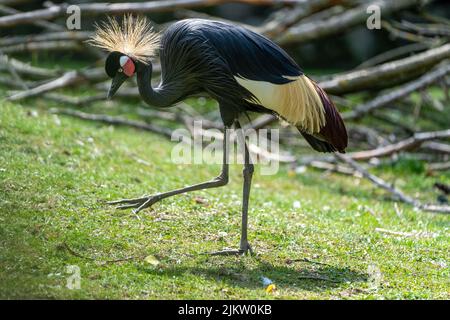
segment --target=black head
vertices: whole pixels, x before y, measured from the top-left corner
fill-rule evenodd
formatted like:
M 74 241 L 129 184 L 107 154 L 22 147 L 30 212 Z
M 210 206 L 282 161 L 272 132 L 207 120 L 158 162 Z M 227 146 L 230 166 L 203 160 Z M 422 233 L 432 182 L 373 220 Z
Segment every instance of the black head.
M 130 57 L 117 51 L 114 51 L 109 54 L 106 60 L 105 65 L 105 70 L 108 76 L 113 79 L 111 86 L 108 93 L 108 99 L 111 98 L 123 83 L 126 80 L 134 75 L 136 70 L 136 62 Z

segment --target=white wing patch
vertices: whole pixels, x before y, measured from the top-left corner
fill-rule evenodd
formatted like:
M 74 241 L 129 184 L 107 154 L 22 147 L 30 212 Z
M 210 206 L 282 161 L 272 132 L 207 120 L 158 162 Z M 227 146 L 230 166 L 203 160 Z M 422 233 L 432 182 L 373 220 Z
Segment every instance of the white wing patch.
M 293 81 L 286 84 L 275 84 L 268 82 L 258 81 L 235 77 L 236 81 L 254 95 L 258 101 L 250 101 L 261 105 L 266 108 L 274 111 L 287 121 L 310 134 L 318 133 L 325 124 L 325 111 L 320 97 L 316 90 L 314 85 L 310 79 L 303 75 L 294 78 L 290 77 L 284 77 Z

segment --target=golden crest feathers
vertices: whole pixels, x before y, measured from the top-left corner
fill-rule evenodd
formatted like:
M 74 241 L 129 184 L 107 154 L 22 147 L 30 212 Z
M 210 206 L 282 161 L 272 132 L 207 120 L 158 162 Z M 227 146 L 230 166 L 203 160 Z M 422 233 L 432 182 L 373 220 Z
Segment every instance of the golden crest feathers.
M 94 35 L 87 41 L 92 45 L 111 52 L 117 51 L 127 55 L 143 63 L 148 63 L 150 58 L 154 57 L 159 45 L 160 35 L 154 29 L 146 17 L 142 16 L 133 16 L 131 13 L 124 16 L 121 25 L 115 18 L 108 17 L 107 21 L 103 22 L 99 25 L 96 24 L 96 30 Z

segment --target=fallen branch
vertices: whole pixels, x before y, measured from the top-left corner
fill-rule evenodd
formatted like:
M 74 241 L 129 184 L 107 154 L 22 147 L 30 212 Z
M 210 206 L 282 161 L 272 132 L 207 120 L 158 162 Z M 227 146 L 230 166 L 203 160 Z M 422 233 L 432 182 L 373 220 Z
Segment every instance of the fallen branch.
M 70 116 L 78 118 L 85 120 L 101 122 L 114 125 L 123 125 L 128 126 L 142 130 L 149 131 L 166 137 L 171 138 L 172 134 L 172 130 L 162 127 L 156 125 L 150 124 L 140 121 L 126 119 L 121 117 L 117 117 L 101 114 L 96 114 L 86 113 L 79 111 L 68 109 L 62 109 L 52 108 L 49 112 L 56 114 L 61 114 Z
M 442 44 L 443 40 L 439 38 L 430 38 L 425 36 L 419 35 L 401 30 L 398 29 L 392 26 L 389 22 L 385 21 L 382 21 L 381 26 L 386 30 L 392 35 L 394 39 L 398 38 L 406 40 L 412 42 L 422 43 L 426 44 L 430 46 Z
M 383 13 L 383 17 L 384 17 L 392 13 L 406 8 L 423 4 L 424 1 L 418 0 L 398 0 L 394 1 L 386 0 L 376 0 L 368 3 L 366 2 L 355 8 L 347 10 L 341 14 L 333 16 L 324 21 L 323 19 L 311 21 L 307 23 L 300 23 L 290 28 L 280 37 L 276 40 L 279 44 L 284 45 L 295 43 L 299 43 L 317 39 L 323 37 L 332 35 L 340 32 L 343 30 L 361 23 L 365 23 L 368 17 L 367 8 L 371 5 L 375 5 L 379 7 Z
M 353 160 L 365 160 L 373 158 L 388 156 L 398 152 L 403 151 L 412 150 L 421 146 L 424 142 L 438 139 L 449 138 L 450 136 L 450 129 L 446 130 L 429 132 L 416 133 L 411 137 L 396 143 L 378 148 L 370 150 L 365 151 L 353 152 L 347 156 Z
M 343 114 L 343 118 L 347 120 L 350 119 L 358 119 L 368 113 L 394 102 L 407 96 L 412 93 L 433 83 L 439 80 L 443 77 L 450 73 L 450 64 L 447 63 L 442 66 L 440 65 L 434 70 L 413 81 L 403 85 L 400 87 L 386 94 L 384 94 L 364 104 L 358 106 L 353 110 Z
M 62 40 L 58 41 L 50 41 L 32 42 L 22 43 L 14 45 L 3 47 L 0 49 L 5 53 L 31 52 L 44 51 L 80 51 L 84 48 L 78 41 L 68 40 Z
M 431 238 L 436 236 L 436 234 L 434 233 L 423 231 L 404 232 L 396 231 L 380 228 L 375 228 L 375 231 L 381 233 L 397 236 L 415 238 Z
M 443 171 L 450 170 L 450 161 L 446 162 L 440 163 L 433 163 L 427 164 L 427 170 L 432 171 Z
M 408 204 L 425 211 L 446 213 L 450 213 L 450 206 L 441 206 L 429 204 L 423 204 L 419 202 L 419 201 L 408 196 L 399 190 L 385 182 L 384 180 L 372 174 L 371 174 L 355 161 L 351 158 L 345 155 L 336 153 L 335 157 L 342 161 L 346 163 L 356 171 L 360 173 L 362 176 L 370 181 L 374 184 L 391 193 L 397 198 L 401 201 Z
M 78 5 L 83 15 L 121 14 L 126 12 L 139 13 L 171 12 L 183 8 L 208 7 L 231 2 L 228 0 L 170 0 L 166 1 L 150 1 L 134 3 L 82 3 Z M 33 23 L 37 20 L 51 20 L 66 15 L 68 4 L 62 4 L 60 5 L 52 5 L 48 8 L 42 9 L 0 17 L 0 28 L 5 28 L 20 25 Z M 292 4 L 297 1 L 292 0 L 233 0 L 233 2 L 240 3 L 247 3 L 255 5 L 270 5 L 283 3 L 288 4 Z
M 282 33 L 302 19 L 309 16 L 315 12 L 335 5 L 340 1 L 330 0 L 311 0 L 309 1 L 303 1 L 293 8 L 284 8 L 276 12 L 273 16 L 273 18 L 264 25 L 258 28 L 261 33 L 271 38 L 273 38 Z
M 331 79 L 320 82 L 321 87 L 328 92 L 334 94 L 341 94 L 360 91 L 366 89 L 381 88 L 389 86 L 393 83 L 406 81 L 412 77 L 421 73 L 445 59 L 450 58 L 450 43 L 445 45 L 425 51 L 425 52 L 406 58 L 386 63 L 378 66 L 365 69 L 348 72 L 348 73 L 333 75 Z
M 49 32 L 40 34 L 26 35 L 22 36 L 6 37 L 0 39 L 0 46 L 4 47 L 9 46 L 20 45 L 25 46 L 30 43 L 36 43 L 44 41 L 46 42 L 51 41 L 60 41 L 69 40 L 76 41 L 80 42 L 89 39 L 93 32 L 89 32 L 77 31 L 76 32 L 70 31 L 64 31 L 62 32 Z
M 9 96 L 6 100 L 15 101 L 35 96 L 42 94 L 49 91 L 70 85 L 74 84 L 81 81 L 82 77 L 78 72 L 74 71 L 70 71 L 58 78 L 40 86 Z
M 356 69 L 362 69 L 375 66 L 401 57 L 409 54 L 418 52 L 430 49 L 430 45 L 425 43 L 414 43 L 400 47 L 384 52 L 369 59 L 359 65 Z
M 0 69 L 2 69 L 2 66 L 6 66 L 7 64 L 11 64 L 18 73 L 30 76 L 42 78 L 50 78 L 55 77 L 61 74 L 60 70 L 41 68 L 32 66 L 15 59 L 2 54 L 0 54 Z
M 19 92 L 5 99 L 11 101 L 16 101 L 40 95 L 56 89 L 64 88 L 65 87 L 79 84 L 85 82 L 93 82 L 102 80 L 105 78 L 104 71 L 100 69 L 95 68 L 90 70 L 80 71 L 70 71 L 65 73 L 58 78 L 41 85 L 25 91 Z
M 44 28 L 44 29 L 54 31 L 62 31 L 66 29 L 62 26 L 55 23 L 37 19 L 30 22 L 33 25 Z M 4 5 L 0 5 L 0 13 L 8 15 L 13 15 L 22 13 L 20 11 L 13 8 L 8 7 Z

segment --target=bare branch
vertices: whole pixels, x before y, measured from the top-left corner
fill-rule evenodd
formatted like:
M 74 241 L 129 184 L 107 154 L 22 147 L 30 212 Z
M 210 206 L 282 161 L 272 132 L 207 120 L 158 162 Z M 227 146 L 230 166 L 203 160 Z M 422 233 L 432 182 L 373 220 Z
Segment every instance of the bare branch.
M 356 119 L 360 118 L 366 114 L 394 102 L 407 96 L 412 93 L 433 83 L 437 81 L 446 75 L 450 73 L 450 64 L 446 64 L 443 66 L 439 65 L 436 69 L 424 75 L 418 79 L 408 83 L 392 91 L 382 95 L 364 104 L 358 106 L 353 110 L 349 112 L 343 114 L 343 119 Z
M 326 20 L 317 20 L 306 23 L 300 23 L 287 30 L 282 36 L 275 40 L 282 45 L 304 42 L 338 33 L 348 28 L 361 23 L 365 23 L 368 16 L 366 10 L 371 5 L 378 5 L 383 13 L 383 17 L 395 12 L 409 7 L 416 6 L 423 3 L 423 1 L 417 0 L 398 0 L 394 1 L 386 0 L 378 0 L 367 3 L 365 2 L 356 8 L 350 9 L 339 15 L 333 16 Z
M 83 15 L 115 14 L 119 14 L 127 12 L 142 13 L 168 12 L 183 8 L 192 8 L 207 7 L 230 2 L 229 0 L 170 0 L 166 1 L 150 1 L 134 3 L 82 3 L 78 5 Z M 28 24 L 33 23 L 37 20 L 51 20 L 66 14 L 67 4 L 53 5 L 48 8 L 21 13 L 0 17 L 0 28 L 4 28 L 24 24 Z M 298 1 L 293 0 L 233 0 L 233 2 L 240 3 L 246 3 L 256 5 L 270 5 L 283 3 L 286 4 L 293 4 Z
M 353 152 L 348 155 L 348 157 L 354 160 L 365 160 L 373 158 L 380 157 L 388 156 L 401 151 L 413 150 L 413 149 L 417 148 L 425 142 L 428 141 L 450 137 L 450 129 L 446 130 L 430 132 L 415 133 L 412 137 L 393 144 L 370 150 L 365 151 Z
M 441 206 L 429 204 L 423 204 L 419 202 L 419 201 L 408 196 L 399 190 L 385 182 L 384 180 L 372 174 L 371 174 L 355 161 L 349 157 L 341 154 L 336 153 L 335 157 L 342 161 L 346 163 L 363 176 L 374 184 L 383 189 L 393 194 L 397 198 L 401 201 L 425 211 L 435 212 L 450 213 L 450 206 Z
M 425 52 L 406 58 L 386 63 L 375 67 L 334 75 L 332 79 L 323 81 L 320 84 L 326 91 L 335 94 L 340 94 L 358 91 L 371 88 L 380 88 L 392 85 L 393 82 L 403 82 L 409 78 L 422 73 L 439 62 L 450 57 L 450 43 L 445 45 L 425 51 Z

